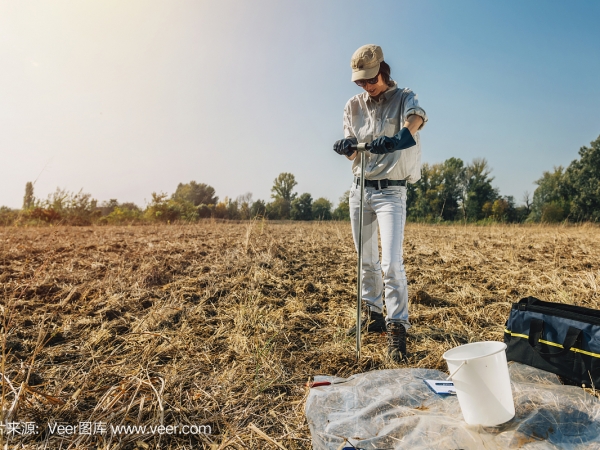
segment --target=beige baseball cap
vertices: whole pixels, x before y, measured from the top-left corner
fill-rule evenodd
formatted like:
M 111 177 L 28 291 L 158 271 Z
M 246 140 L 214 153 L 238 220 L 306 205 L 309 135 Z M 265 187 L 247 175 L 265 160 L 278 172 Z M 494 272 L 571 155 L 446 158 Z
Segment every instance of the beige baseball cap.
M 352 56 L 351 60 L 352 76 L 351 81 L 355 81 L 363 79 L 370 79 L 376 77 L 379 71 L 380 64 L 384 59 L 383 52 L 380 46 L 372 44 L 367 44 L 356 50 Z

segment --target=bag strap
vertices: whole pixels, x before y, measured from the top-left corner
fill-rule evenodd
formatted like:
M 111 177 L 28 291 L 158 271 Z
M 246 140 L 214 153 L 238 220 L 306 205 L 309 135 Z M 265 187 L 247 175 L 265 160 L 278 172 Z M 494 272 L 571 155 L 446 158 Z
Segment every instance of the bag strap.
M 537 299 L 536 297 L 530 296 L 520 299 L 518 303 L 514 304 L 514 309 L 518 309 L 522 311 L 526 311 L 529 305 L 530 306 L 536 306 L 541 300 Z
M 570 326 L 565 337 L 563 344 L 563 349 L 557 352 L 544 352 L 539 349 L 539 340 L 542 335 L 544 325 L 544 321 L 540 319 L 532 319 L 530 324 L 529 341 L 530 346 L 539 354 L 545 356 L 560 356 L 569 352 L 573 346 L 579 339 L 582 333 L 580 329 Z

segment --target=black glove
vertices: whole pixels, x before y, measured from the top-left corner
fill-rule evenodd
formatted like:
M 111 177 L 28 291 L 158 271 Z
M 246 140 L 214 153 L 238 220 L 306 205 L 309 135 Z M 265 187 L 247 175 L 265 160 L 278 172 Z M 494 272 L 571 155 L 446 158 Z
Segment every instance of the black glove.
M 345 138 L 347 139 L 342 139 L 335 142 L 333 146 L 334 151 L 341 155 L 350 156 L 354 153 L 355 150 L 350 148 L 352 146 L 356 146 L 358 143 L 356 138 Z
M 371 148 L 370 152 L 374 154 L 383 154 L 390 153 L 394 151 L 401 150 L 414 146 L 416 143 L 409 129 L 404 127 L 393 137 L 384 136 L 376 139 L 371 143 Z

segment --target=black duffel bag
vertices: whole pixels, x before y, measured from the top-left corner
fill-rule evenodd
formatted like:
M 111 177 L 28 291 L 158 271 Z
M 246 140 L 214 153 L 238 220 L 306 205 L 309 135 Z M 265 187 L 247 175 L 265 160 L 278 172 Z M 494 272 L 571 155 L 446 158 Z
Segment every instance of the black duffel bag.
M 533 297 L 526 297 L 513 305 L 505 329 L 504 341 L 507 345 L 507 360 L 521 363 L 554 373 L 578 385 L 600 388 L 600 311 L 576 306 L 542 301 Z

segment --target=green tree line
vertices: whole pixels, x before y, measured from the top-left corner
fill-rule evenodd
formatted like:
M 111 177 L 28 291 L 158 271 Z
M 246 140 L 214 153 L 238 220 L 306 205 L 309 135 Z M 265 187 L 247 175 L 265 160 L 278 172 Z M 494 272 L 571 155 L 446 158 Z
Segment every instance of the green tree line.
M 491 169 L 485 159 L 474 159 L 472 163 L 465 165 L 460 158 L 451 158 L 439 164 L 423 164 L 421 181 L 408 186 L 407 212 L 409 220 L 433 222 L 450 221 L 479 222 L 537 222 L 550 223 L 563 221 L 580 222 L 598 222 L 600 218 L 600 136 L 588 146 L 580 147 L 579 154 L 580 158 L 575 160 L 565 169 L 561 166 L 555 168 L 550 172 L 543 172 L 542 177 L 534 182 L 537 186 L 531 198 L 528 192 L 524 194 L 522 205 L 517 206 L 513 196 L 501 196 L 498 190 L 492 186 Z
M 587 221 L 596 222 L 600 221 L 600 137 L 591 143 L 590 147 L 584 146 L 580 148 L 579 153 L 580 158 L 572 161 L 566 169 L 561 166 L 554 167 L 553 171 L 545 171 L 541 178 L 536 181 L 537 187 L 533 195 L 531 221 L 556 222 L 565 220 L 574 221 Z
M 600 220 L 600 136 L 595 141 L 579 150 L 579 159 L 574 160 L 566 169 L 560 166 L 543 173 L 532 196 L 525 192 L 522 205 L 517 205 L 513 196 L 503 196 L 492 185 L 491 169 L 485 159 L 477 158 L 467 165 L 459 158 L 450 158 L 439 164 L 423 164 L 419 182 L 407 186 L 407 215 L 409 221 L 483 223 L 502 222 L 513 223 L 534 222 L 587 221 L 596 222 Z M 33 182 L 26 183 L 22 210 L 14 210 L 0 206 L 0 225 L 70 224 L 75 225 L 186 221 L 192 222 L 205 218 L 240 220 L 263 218 L 274 220 L 349 220 L 348 190 L 340 199 L 337 208 L 326 198 L 313 199 L 310 193 L 299 194 L 294 190 L 298 182 L 292 173 L 281 173 L 273 182 L 270 201 L 254 200 L 250 192 L 233 199 L 226 197 L 221 201 L 212 186 L 194 181 L 179 184 L 172 195 L 152 192 L 150 203 L 143 209 L 132 203 L 119 203 L 115 198 L 100 204 L 88 194 L 82 192 L 74 193 L 59 189 L 44 199 L 35 198 Z
M 0 207 L 0 225 L 24 225 L 63 224 L 76 225 L 163 222 L 169 223 L 179 221 L 192 222 L 205 218 L 240 220 L 263 218 L 274 220 L 349 220 L 349 210 L 347 202 L 347 195 L 341 199 L 340 205 L 334 209 L 332 202 L 325 198 L 313 199 L 310 193 L 297 194 L 294 190 L 297 183 L 292 173 L 281 173 L 274 181 L 271 191 L 271 201 L 255 200 L 250 192 L 233 199 L 226 197 L 221 201 L 212 186 L 194 181 L 179 184 L 172 195 L 153 192 L 149 204 L 143 209 L 133 203 L 121 203 L 115 198 L 100 204 L 88 194 L 82 192 L 72 193 L 59 188 L 45 199 L 35 198 L 33 182 L 26 183 L 22 210 L 14 210 L 4 207 Z
M 438 222 L 524 222 L 530 214 L 529 200 L 524 206 L 516 206 L 514 198 L 510 196 L 501 196 L 497 188 L 492 187 L 491 169 L 485 159 L 474 159 L 472 163 L 465 165 L 460 158 L 451 158 L 441 163 L 432 165 L 423 163 L 421 179 L 416 183 L 408 186 L 407 214 L 410 221 Z

